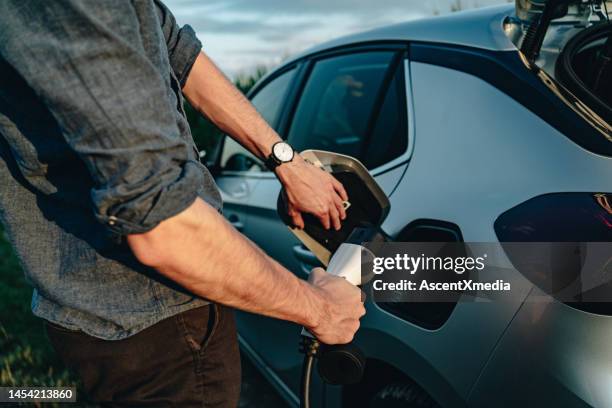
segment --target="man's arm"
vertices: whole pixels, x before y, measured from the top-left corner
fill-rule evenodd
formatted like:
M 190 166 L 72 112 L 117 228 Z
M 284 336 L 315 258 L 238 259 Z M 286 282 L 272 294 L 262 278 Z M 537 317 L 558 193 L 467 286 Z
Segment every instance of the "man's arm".
M 62 129 L 63 140 L 86 165 L 92 180 L 90 195 L 94 214 L 109 230 L 125 236 L 135 255 L 142 263 L 153 267 L 197 295 L 250 311 L 287 319 L 306 325 L 326 343 L 347 342 L 357 328 L 359 316 L 364 312 L 359 290 L 341 279 L 331 277 L 320 270 L 315 271 L 312 284 L 302 282 L 264 254 L 229 226 L 218 212 L 198 197 L 198 190 L 205 181 L 201 166 L 190 146 L 181 137 L 163 79 L 141 50 L 138 18 L 131 3 L 94 0 L 57 0 L 45 2 L 2 0 L 0 6 L 0 55 L 16 70 L 36 93 Z
M 278 134 L 272 129 L 244 96 L 220 71 L 204 53 L 200 53 L 195 62 L 186 81 L 183 92 L 193 106 L 208 117 L 221 129 L 235 139 L 255 155 L 263 159 L 269 156 L 273 144 L 281 140 Z M 346 215 L 342 202 L 348 198 L 343 186 L 335 178 L 318 168 L 307 164 L 299 155 L 295 155 L 294 161 L 277 166 L 275 172 L 285 188 L 288 200 L 288 212 L 297 227 L 304 228 L 301 212 L 310 213 L 318 217 L 325 228 L 333 227 L 339 230 L 341 221 Z
M 319 268 L 312 271 L 310 283 L 300 280 L 232 228 L 219 213 L 198 198 L 187 210 L 165 221 L 149 232 L 142 234 L 128 235 L 128 242 L 133 252 L 141 262 L 152 267 L 196 294 L 213 301 L 251 312 L 298 323 L 306 327 L 318 338 L 328 344 L 345 343 L 350 342 L 359 325 L 359 319 L 365 312 L 361 299 L 361 291 L 344 280 L 330 275 Z

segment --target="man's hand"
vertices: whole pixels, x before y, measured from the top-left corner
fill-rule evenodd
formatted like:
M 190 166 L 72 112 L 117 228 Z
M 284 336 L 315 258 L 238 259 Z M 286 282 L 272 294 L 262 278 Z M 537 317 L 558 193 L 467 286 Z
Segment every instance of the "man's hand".
M 184 87 L 183 92 L 193 106 L 208 117 L 221 129 L 258 157 L 264 159 L 270 155 L 272 146 L 282 139 L 266 122 L 246 98 L 225 77 L 205 54 L 201 53 L 196 60 Z M 340 229 L 340 223 L 346 216 L 342 202 L 349 199 L 341 183 L 324 171 L 306 163 L 299 155 L 295 155 L 294 159 L 277 167 L 276 172 L 287 193 L 289 214 L 297 228 L 304 228 L 302 213 L 310 213 L 317 217 L 327 230 L 332 226 L 336 229 Z
M 338 231 L 341 227 L 341 221 L 347 217 L 343 202 L 348 200 L 347 194 L 341 183 L 330 174 L 304 161 L 297 153 L 291 162 L 282 164 L 276 168 L 276 174 L 283 185 L 287 196 L 288 214 L 292 219 L 294 226 L 304 228 L 302 213 L 310 213 L 317 217 L 321 222 L 325 229 L 329 229 L 331 225 Z
M 321 268 L 314 268 L 309 277 L 309 281 L 319 292 L 323 300 L 322 308 L 316 326 L 307 328 L 317 339 L 326 344 L 345 344 L 351 342 L 360 325 L 359 320 L 365 313 L 362 296 L 363 292 L 358 288 L 349 283 L 345 279 L 328 274 Z

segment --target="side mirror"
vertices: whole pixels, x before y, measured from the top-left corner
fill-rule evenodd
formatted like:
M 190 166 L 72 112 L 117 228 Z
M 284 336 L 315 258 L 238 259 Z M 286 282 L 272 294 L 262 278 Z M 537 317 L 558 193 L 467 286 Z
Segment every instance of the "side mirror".
M 231 155 L 225 163 L 224 170 L 235 171 L 250 171 L 255 166 L 261 168 L 260 163 L 252 157 L 247 155 L 243 153 L 238 152 Z
M 221 170 L 220 165 L 220 158 L 223 147 L 225 141 L 226 135 L 220 135 L 215 141 L 199 151 L 199 158 L 202 163 L 206 166 L 213 176 L 215 176 L 219 174 Z

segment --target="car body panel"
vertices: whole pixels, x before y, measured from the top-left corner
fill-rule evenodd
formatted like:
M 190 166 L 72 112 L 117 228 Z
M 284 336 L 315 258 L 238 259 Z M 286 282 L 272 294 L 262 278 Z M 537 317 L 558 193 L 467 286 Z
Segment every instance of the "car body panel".
M 415 109 L 415 146 L 410 166 L 392 198 L 392 211 L 383 226 L 390 234 L 398 233 L 402 226 L 420 218 L 431 218 L 450 221 L 460 226 L 465 242 L 497 242 L 492 224 L 499 214 L 517 204 L 542 193 L 557 191 L 604 191 L 609 188 L 612 160 L 595 155 L 579 147 L 511 98 L 480 79 L 458 71 L 422 63 L 411 63 Z M 398 337 L 421 355 L 445 381 L 431 390 L 433 396 L 449 382 L 455 393 L 465 398 L 507 326 L 521 305 L 520 298 L 514 297 L 517 301 L 491 304 L 460 303 L 447 323 L 434 334 L 418 328 L 412 334 L 409 324 L 382 322 L 370 313 L 364 320 L 364 327 L 372 326 Z M 527 295 L 532 286 L 519 274 L 512 279 L 513 289 Z M 400 368 L 417 380 L 424 374 L 412 364 L 401 364 Z M 428 391 L 436 382 L 424 380 L 422 384 Z M 381 354 L 381 350 L 374 346 L 367 355 Z M 462 100 L 448 98 L 449 89 Z M 401 201 L 402 212 L 393 211 Z M 580 163 L 579 167 L 566 165 L 566 163 Z M 410 356 L 409 352 L 394 354 L 395 355 Z M 488 322 L 476 326 L 471 322 Z M 391 357 L 378 355 L 383 361 Z
M 454 69 L 422 62 L 405 61 L 408 102 L 409 147 L 397 164 L 390 164 L 372 172 L 390 198 L 391 210 L 382 227 L 386 233 L 396 237 L 405 226 L 418 219 L 432 219 L 450 222 L 458 226 L 465 242 L 498 242 L 493 225 L 499 214 L 535 196 L 557 192 L 592 192 L 609 191 L 612 172 L 612 159 L 586 150 L 521 103 L 483 78 Z M 419 384 L 443 406 L 498 406 L 505 382 L 502 374 L 511 370 L 519 352 L 528 355 L 515 366 L 538 371 L 532 378 L 547 378 L 548 390 L 580 405 L 591 403 L 609 405 L 607 375 L 612 364 L 604 357 L 590 368 L 584 361 L 592 361 L 596 353 L 612 355 L 612 347 L 602 341 L 592 344 L 570 332 L 570 324 L 587 329 L 604 339 L 609 333 L 609 318 L 598 317 L 579 322 L 582 313 L 555 302 L 539 306 L 523 302 L 533 290 L 533 285 L 517 272 L 503 279 L 511 282 L 515 296 L 509 301 L 489 303 L 459 302 L 446 323 L 436 330 L 428 330 L 401 319 L 369 302 L 356 340 L 369 358 L 383 361 L 397 368 Z M 340 47 L 385 41 L 422 41 L 506 52 L 517 50 L 501 29 L 504 19 L 514 11 L 512 4 L 444 17 L 401 24 L 347 37 L 318 46 L 287 62 L 291 65 L 311 55 Z M 297 348 L 299 328 L 291 324 L 261 317 L 244 320 L 240 312 L 238 322 L 243 342 L 262 370 L 275 381 L 289 402 L 296 405 L 301 361 Z M 292 248 L 299 243 L 276 216 L 276 201 L 281 185 L 270 175 L 258 175 L 248 201 L 248 224 L 244 232 L 267 252 L 301 277 L 310 268 L 293 257 Z M 544 327 L 556 336 L 566 336 L 574 341 L 563 341 L 546 351 Z M 340 387 L 327 387 L 327 406 L 336 406 L 341 399 Z M 557 374 L 549 372 L 544 358 L 555 359 Z M 531 353 L 541 353 L 542 363 L 530 366 Z M 542 347 L 530 348 L 526 330 L 533 330 L 533 343 Z M 532 319 L 544 307 L 547 321 Z M 501 268 L 511 267 L 503 253 L 499 258 Z M 594 392 L 578 373 L 598 385 Z M 575 357 L 564 356 L 563 352 L 574 353 Z M 518 384 L 512 392 L 521 393 Z M 541 330 L 536 323 L 544 322 Z M 553 322 L 557 318 L 568 322 Z
M 252 194 L 259 181 L 258 179 L 247 179 L 242 177 L 228 176 L 217 177 L 215 181 L 219 189 L 223 203 L 223 215 L 237 230 L 242 231 L 247 227 L 249 215 L 248 203 L 250 202 Z
M 580 147 L 509 96 L 477 77 L 451 69 L 422 63 L 411 63 L 415 109 L 415 146 L 410 166 L 395 194 L 408 200 L 412 194 L 423 199 L 407 201 L 403 208 L 412 210 L 416 217 L 426 214 L 437 219 L 450 220 L 460 226 L 466 242 L 493 242 L 497 240 L 493 230 L 493 223 L 496 217 L 504 211 L 532 197 L 550 192 L 575 191 L 597 192 L 609 189 L 611 159 L 594 154 Z M 401 223 L 390 216 L 385 225 Z M 447 97 L 450 89 L 456 97 Z M 446 205 L 434 205 L 429 199 Z
M 533 298 L 544 296 L 542 291 L 535 289 L 524 304 L 497 347 L 493 357 L 487 365 L 473 391 L 469 405 L 476 407 L 490 407 L 492 401 L 498 401 L 497 406 L 504 407 L 526 406 L 601 407 L 612 407 L 612 348 L 610 341 L 612 334 L 612 317 L 586 313 L 552 300 L 546 304 Z M 506 396 L 503 401 L 499 401 L 499 392 Z

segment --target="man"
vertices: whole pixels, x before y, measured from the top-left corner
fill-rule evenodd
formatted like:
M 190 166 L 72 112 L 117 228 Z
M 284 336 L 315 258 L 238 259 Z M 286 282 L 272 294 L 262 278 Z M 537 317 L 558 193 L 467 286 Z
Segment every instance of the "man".
M 157 0 L 2 0 L 0 7 L 0 215 L 34 290 L 32 312 L 46 320 L 49 337 L 61 358 L 78 372 L 92 399 L 117 406 L 236 406 L 240 382 L 239 359 L 231 307 L 303 324 L 325 344 L 350 342 L 364 312 L 360 290 L 320 269 L 313 270 L 310 283 L 301 281 L 233 229 L 220 215 L 221 198 L 208 171 L 200 164 L 183 111 L 183 95 L 218 126 L 270 165 L 287 191 L 290 213 L 296 226 L 303 226 L 302 213 L 316 214 L 326 228 L 338 228 L 345 215 L 341 202 L 348 197 L 337 180 L 294 155 L 247 101 L 208 60 L 190 26 L 178 27 L 170 11 Z

